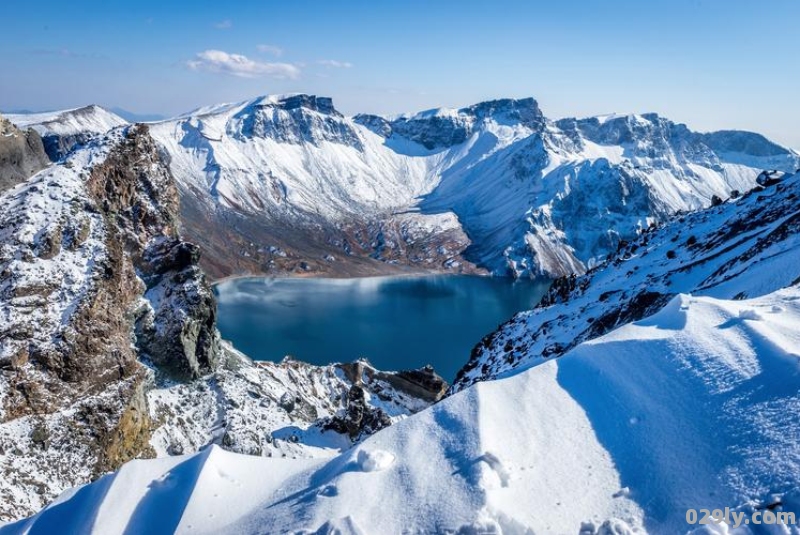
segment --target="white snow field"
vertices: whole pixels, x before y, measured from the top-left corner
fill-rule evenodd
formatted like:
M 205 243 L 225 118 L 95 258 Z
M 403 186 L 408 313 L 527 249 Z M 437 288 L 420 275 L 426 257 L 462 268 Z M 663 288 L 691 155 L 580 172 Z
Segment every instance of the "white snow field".
M 1 534 L 22 533 L 376 533 L 684 533 L 692 530 L 685 520 L 686 508 L 728 508 L 749 511 L 769 505 L 800 513 L 800 290 L 794 286 L 753 300 L 735 301 L 679 294 L 657 314 L 580 345 L 565 355 L 505 379 L 479 383 L 379 433 L 332 460 L 298 460 L 241 456 L 212 447 L 193 455 L 128 463 L 117 473 L 67 493 L 35 517 L 0 528 Z M 798 533 L 797 527 L 774 529 L 755 533 Z M 734 533 L 752 533 L 744 526 Z

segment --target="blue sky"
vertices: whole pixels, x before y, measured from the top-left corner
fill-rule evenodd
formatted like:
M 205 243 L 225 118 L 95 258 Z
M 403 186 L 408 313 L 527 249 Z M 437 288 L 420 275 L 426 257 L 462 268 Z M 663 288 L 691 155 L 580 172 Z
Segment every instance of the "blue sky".
M 143 113 L 173 114 L 211 103 L 241 100 L 268 93 L 305 92 L 331 96 L 342 112 L 394 113 L 443 106 L 461 106 L 490 98 L 534 96 L 547 116 L 554 118 L 621 112 L 655 111 L 699 130 L 732 128 L 756 130 L 800 150 L 800 3 L 796 0 L 675 0 L 443 1 L 213 1 L 175 2 L 164 0 L 8 1 L 0 7 L 0 72 L 0 109 L 52 109 L 97 103 Z

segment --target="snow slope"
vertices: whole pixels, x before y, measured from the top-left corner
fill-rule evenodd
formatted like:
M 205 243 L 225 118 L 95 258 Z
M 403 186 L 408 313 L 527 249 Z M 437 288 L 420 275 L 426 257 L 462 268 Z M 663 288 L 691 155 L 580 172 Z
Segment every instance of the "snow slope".
M 92 141 L 115 129 L 128 124 L 126 120 L 107 110 L 97 105 L 91 105 L 74 109 L 32 114 L 14 114 L 9 116 L 10 120 L 21 127 L 30 127 L 40 134 L 44 144 L 45 150 L 52 161 L 59 161 L 65 158 L 78 146 L 86 146 Z
M 250 458 L 210 448 L 194 455 L 153 461 L 135 461 L 94 484 L 71 491 L 34 518 L 4 527 L 0 533 L 39 533 L 58 525 L 61 533 L 264 533 L 283 532 L 348 533 L 600 533 L 683 533 L 691 530 L 685 521 L 685 508 L 735 508 L 745 512 L 781 501 L 784 509 L 800 513 L 800 367 L 800 339 L 796 327 L 800 321 L 800 291 L 795 286 L 754 300 L 734 301 L 678 295 L 659 313 L 577 347 L 562 357 L 506 379 L 478 384 L 379 433 L 331 461 Z

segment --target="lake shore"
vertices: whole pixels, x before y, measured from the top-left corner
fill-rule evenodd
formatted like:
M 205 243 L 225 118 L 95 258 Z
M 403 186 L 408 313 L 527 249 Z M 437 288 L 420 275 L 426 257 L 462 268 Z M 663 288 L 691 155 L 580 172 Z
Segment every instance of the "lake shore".
M 391 278 L 401 278 L 435 276 L 456 276 L 489 278 L 506 279 L 511 277 L 499 277 L 487 272 L 483 273 L 456 273 L 449 271 L 443 271 L 424 270 L 420 271 L 403 271 L 381 274 L 374 274 L 359 276 L 338 276 L 334 274 L 326 273 L 306 273 L 290 274 L 286 273 L 274 274 L 261 273 L 247 274 L 239 274 L 226 276 L 210 281 L 210 285 L 214 287 L 227 282 L 246 279 L 269 279 L 273 280 L 304 279 L 337 280 Z

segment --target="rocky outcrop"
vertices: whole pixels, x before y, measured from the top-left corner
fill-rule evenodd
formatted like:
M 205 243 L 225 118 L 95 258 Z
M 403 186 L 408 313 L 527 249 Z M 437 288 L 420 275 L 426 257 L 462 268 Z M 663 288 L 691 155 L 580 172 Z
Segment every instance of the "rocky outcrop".
M 0 482 L 0 519 L 30 513 L 66 488 L 90 480 L 132 458 L 146 453 L 151 421 L 142 403 L 148 373 L 138 362 L 132 339 L 132 310 L 144 290 L 129 255 L 101 211 L 101 199 L 88 194 L 84 183 L 87 173 L 82 161 L 73 161 L 70 166 L 59 166 L 40 172 L 23 187 L 0 197 L 2 224 L 0 271 L 5 273 L 0 290 L 3 320 L 0 324 L 0 362 L 3 368 L 0 378 L 0 448 L 10 453 L 0 457 L 0 470 L 13 475 Z
M 182 380 L 192 379 L 210 371 L 218 361 L 219 335 L 216 329 L 216 307 L 210 287 L 198 265 L 200 252 L 196 245 L 182 241 L 178 234 L 177 219 L 179 200 L 174 181 L 146 127 L 139 125 L 129 129 L 122 144 L 102 165 L 94 169 L 87 186 L 98 201 L 107 220 L 114 220 L 113 232 L 124 247 L 146 288 L 143 302 L 136 312 L 135 330 L 140 357 L 152 362 L 159 371 Z
M 17 128 L 8 120 L 0 116 L 0 193 L 24 181 L 36 172 L 49 165 L 49 160 L 45 152 L 42 140 L 38 133 L 31 129 L 24 131 Z
M 148 288 L 145 294 L 146 301 L 139 313 L 136 323 L 136 335 L 141 357 L 153 363 L 158 370 L 180 380 L 194 379 L 213 370 L 220 359 L 219 335 L 216 329 L 216 303 L 204 275 L 198 266 L 201 251 L 196 245 L 173 238 L 155 241 L 146 249 L 142 258 L 141 271 Z
M 384 372 L 375 369 L 363 359 L 352 363 L 338 365 L 351 385 L 346 395 L 344 408 L 331 417 L 323 420 L 318 424 L 323 428 L 347 435 L 354 441 L 391 425 L 392 420 L 380 406 L 370 405 L 368 396 L 372 395 L 380 397 L 405 396 L 410 399 L 423 401 L 423 405 L 435 403 L 443 397 L 449 386 L 429 365 L 420 369 L 395 372 Z
M 439 401 L 444 395 L 447 390 L 449 385 L 442 377 L 437 374 L 431 366 L 426 366 L 420 369 L 404 371 L 389 374 L 381 372 L 377 374 L 378 377 L 385 380 L 396 389 L 406 393 L 411 396 L 428 401 L 433 402 Z
M 336 415 L 321 424 L 324 429 L 348 435 L 353 441 L 364 435 L 368 435 L 391 425 L 391 418 L 381 409 L 367 406 L 363 388 L 357 385 L 352 385 L 349 390 L 346 397 L 346 407 L 341 415 Z

